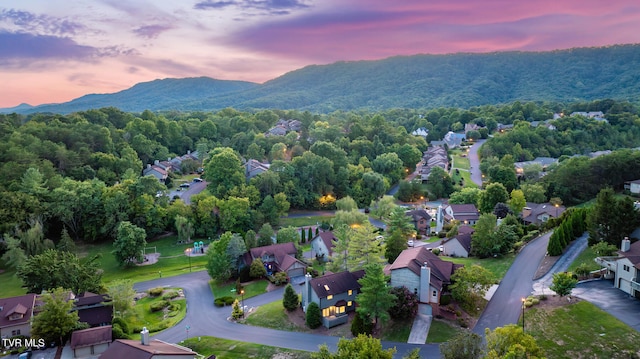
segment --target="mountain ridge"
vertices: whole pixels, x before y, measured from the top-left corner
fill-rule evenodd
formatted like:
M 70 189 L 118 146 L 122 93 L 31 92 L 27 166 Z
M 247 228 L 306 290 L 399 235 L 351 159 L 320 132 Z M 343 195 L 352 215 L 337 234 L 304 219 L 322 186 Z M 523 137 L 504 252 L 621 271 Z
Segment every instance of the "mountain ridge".
M 516 51 L 483 53 L 461 53 L 441 55 L 422 54 L 407 56 L 395 56 L 378 60 L 341 61 L 326 65 L 309 65 L 286 73 L 262 84 L 240 81 L 218 80 L 205 77 L 155 80 L 137 84 L 130 88 L 113 94 L 96 94 L 86 95 L 66 103 L 45 105 L 18 109 L 17 113 L 50 112 L 66 113 L 94 108 L 113 106 L 130 112 L 178 110 L 183 111 L 213 111 L 228 107 L 244 110 L 271 108 L 307 110 L 326 113 L 338 110 L 405 108 L 467 107 L 522 101 L 587 101 L 604 98 L 638 100 L 640 92 L 640 44 L 630 44 L 535 52 Z

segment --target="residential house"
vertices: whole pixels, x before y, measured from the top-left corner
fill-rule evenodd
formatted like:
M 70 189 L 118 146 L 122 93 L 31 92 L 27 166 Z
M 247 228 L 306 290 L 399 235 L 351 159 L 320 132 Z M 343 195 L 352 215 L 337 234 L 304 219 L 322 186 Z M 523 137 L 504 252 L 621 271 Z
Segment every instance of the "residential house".
M 550 157 L 536 157 L 534 160 L 530 161 L 515 162 L 514 164 L 517 176 L 523 175 L 525 168 L 532 165 L 540 165 L 544 172 L 549 166 L 553 164 L 558 163 L 558 159 Z
M 640 241 L 637 241 L 632 244 L 627 237 L 622 242 L 620 251 L 617 252 L 618 256 L 602 257 L 595 258 L 595 261 L 602 266 L 607 269 L 607 273 L 606 277 L 613 278 L 615 287 L 636 298 L 640 298 Z
M 86 292 L 73 298 L 73 310 L 78 312 L 79 321 L 88 323 L 90 327 L 104 326 L 111 324 L 113 315 L 113 307 L 111 304 L 111 298 L 105 294 L 97 294 L 89 292 Z
M 521 216 L 525 224 L 541 224 L 547 221 L 551 218 L 558 218 L 566 209 L 566 207 L 559 205 L 555 206 L 550 203 L 539 203 L 526 202 L 526 206 L 522 210 Z
M 451 204 L 443 207 L 444 213 L 445 221 L 449 222 L 453 220 L 457 220 L 460 224 L 469 225 L 475 225 L 480 216 L 480 214 L 478 210 L 474 204 Z
M 469 131 L 477 131 L 485 127 L 483 126 L 479 126 L 478 124 L 472 123 L 466 123 L 464 129 L 465 136 Z
M 512 124 L 506 124 L 498 123 L 497 126 L 497 131 L 502 133 L 513 129 L 514 125 Z
M 0 298 L 0 338 L 9 338 L 20 335 L 26 336 L 30 336 L 31 322 L 35 305 L 36 294 L 25 294 L 27 295 L 5 298 Z
M 462 142 L 466 140 L 466 136 L 463 132 L 462 134 L 450 131 L 444 136 L 443 140 L 448 147 L 448 148 L 452 149 L 458 147 L 462 144 Z
M 150 340 L 148 330 L 143 328 L 140 341 L 134 340 L 116 339 L 99 358 L 104 359 L 165 359 L 169 358 L 174 359 L 195 359 L 199 357 L 199 354 L 186 347 L 175 344 L 171 344 L 157 339 Z
M 288 242 L 286 243 L 282 243 L 253 248 L 248 251 L 243 258 L 246 265 L 249 267 L 255 258 L 260 258 L 266 268 L 268 273 L 285 272 L 289 278 L 302 277 L 306 272 L 307 265 L 296 258 L 297 250 L 293 242 Z
M 275 126 L 269 129 L 265 134 L 265 136 L 285 136 L 289 132 L 297 132 L 301 131 L 302 127 L 302 122 L 298 120 L 291 120 L 279 119 Z
M 431 227 L 432 219 L 431 215 L 424 209 L 412 209 L 414 210 L 409 210 L 404 213 L 411 218 L 411 221 L 418 234 L 428 234 L 431 232 L 430 227 Z
M 189 150 L 185 155 L 175 157 L 169 161 L 171 163 L 172 169 L 172 170 L 181 172 L 182 168 L 182 163 L 187 160 L 192 160 L 198 162 L 199 162 L 199 155 L 198 151 L 193 151 L 193 152 Z
M 70 346 L 73 352 L 73 358 L 87 358 L 94 357 L 105 352 L 112 342 L 112 325 L 105 326 L 73 331 L 70 342 Z
M 317 235 L 310 241 L 311 245 L 312 255 L 313 256 L 321 260 L 326 261 L 333 255 L 333 248 L 335 247 L 335 243 L 339 240 L 335 236 L 333 232 L 329 231 L 323 231 Z
M 640 179 L 632 181 L 629 181 L 624 183 L 624 188 L 630 192 L 630 193 L 638 195 L 639 193 L 640 195 Z
M 302 304 L 305 311 L 310 302 L 315 302 L 320 307 L 323 325 L 328 328 L 348 322 L 348 313 L 355 311 L 355 300 L 361 286 L 357 281 L 364 276 L 364 270 L 354 272 L 344 272 L 327 274 L 321 277 L 313 278 L 308 274 L 305 277 L 304 288 L 302 294 Z
M 472 235 L 474 231 L 473 227 L 467 226 L 460 226 L 458 229 L 458 234 L 449 238 L 444 239 L 439 243 L 439 247 L 441 250 L 441 254 L 453 257 L 469 257 L 471 250 Z
M 426 139 L 427 135 L 428 137 L 429 130 L 424 127 L 421 127 L 411 132 L 412 135 L 416 136 L 420 136 Z
M 446 149 L 442 146 L 430 146 L 423 154 L 422 160 L 417 166 L 417 171 L 419 174 L 422 182 L 427 182 L 432 169 L 437 166 L 441 168 L 446 171 L 448 170 L 449 164 L 447 153 Z
M 247 181 L 256 176 L 269 170 L 271 164 L 267 163 L 263 163 L 258 161 L 254 159 L 250 159 L 244 164 L 245 172 L 245 177 Z
M 146 168 L 143 171 L 143 176 L 153 176 L 157 178 L 159 182 L 164 183 L 165 183 L 166 180 L 168 176 L 168 172 L 164 169 L 161 167 L 157 165 L 152 165 L 148 164 Z
M 420 246 L 407 249 L 401 252 L 393 263 L 385 268 L 385 272 L 391 275 L 391 286 L 396 287 L 405 287 L 417 294 L 420 303 L 428 304 L 432 313 L 427 314 L 438 314 L 438 308 L 442 293 L 446 291 L 448 286 L 451 282 L 451 275 L 459 268 L 463 266 L 462 264 L 455 264 L 441 259 L 436 255 L 431 252 L 424 246 Z
M 574 112 L 569 115 L 572 116 L 580 116 L 596 120 L 597 121 L 604 121 L 608 122 L 604 116 L 604 113 L 601 111 L 592 111 L 588 112 Z

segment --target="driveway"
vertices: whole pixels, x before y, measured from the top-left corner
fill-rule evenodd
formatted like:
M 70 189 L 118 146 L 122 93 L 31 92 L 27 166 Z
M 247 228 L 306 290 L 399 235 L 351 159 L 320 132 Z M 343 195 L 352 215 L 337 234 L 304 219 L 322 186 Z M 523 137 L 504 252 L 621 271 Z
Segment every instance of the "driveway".
M 585 300 L 589 301 L 608 313 L 640 332 L 640 301 L 632 297 L 620 290 L 614 287 L 612 280 L 594 280 L 579 283 L 572 291 L 572 295 Z

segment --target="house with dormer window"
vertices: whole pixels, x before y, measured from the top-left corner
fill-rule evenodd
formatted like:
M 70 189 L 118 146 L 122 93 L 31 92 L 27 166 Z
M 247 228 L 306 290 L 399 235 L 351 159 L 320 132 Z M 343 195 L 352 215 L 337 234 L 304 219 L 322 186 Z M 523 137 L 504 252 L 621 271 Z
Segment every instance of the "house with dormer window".
M 25 336 L 30 336 L 31 324 L 31 319 L 33 315 L 33 311 L 35 304 L 36 294 L 25 294 L 27 295 L 5 298 L 0 298 L 0 338 L 9 338 L 20 335 Z
M 348 322 L 348 313 L 355 311 L 355 299 L 360 290 L 361 286 L 358 281 L 365 275 L 364 269 L 354 272 L 348 272 L 330 273 L 320 277 L 313 278 L 308 274 L 306 275 L 302 295 L 302 305 L 305 312 L 310 302 L 315 302 L 320 308 L 322 315 L 322 323 L 327 329 Z

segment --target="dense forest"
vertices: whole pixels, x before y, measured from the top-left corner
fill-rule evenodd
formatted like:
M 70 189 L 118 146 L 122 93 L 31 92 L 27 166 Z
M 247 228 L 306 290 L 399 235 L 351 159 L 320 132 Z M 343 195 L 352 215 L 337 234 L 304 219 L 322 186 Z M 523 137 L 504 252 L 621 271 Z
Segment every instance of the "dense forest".
M 95 241 L 113 239 L 119 222 L 127 221 L 143 229 L 148 237 L 176 228 L 175 218 L 179 215 L 191 221 L 198 236 L 211 236 L 226 230 L 240 232 L 259 228 L 264 223 L 278 224 L 278 218 L 288 207 L 306 209 L 333 208 L 336 200 L 350 195 L 361 208 L 367 206 L 414 169 L 429 141 L 438 140 L 449 130 L 461 131 L 466 123 L 474 123 L 494 131 L 499 123 L 516 124 L 510 132 L 493 134 L 482 148 L 483 168 L 489 182 L 500 182 L 510 191 L 522 185 L 533 201 L 533 185 L 543 189 L 541 200 L 559 196 L 568 205 L 591 199 L 604 185 L 620 189 L 624 181 L 640 178 L 639 151 L 616 152 L 605 158 L 569 157 L 590 150 L 611 150 L 640 146 L 637 108 L 630 103 L 607 100 L 564 105 L 515 102 L 505 106 L 482 106 L 469 109 L 444 108 L 422 111 L 412 109 L 375 112 L 336 112 L 326 116 L 296 111 L 272 111 L 242 112 L 232 109 L 210 112 L 127 113 L 111 107 L 69 114 L 0 115 L 0 232 L 8 236 L 20 236 L 39 223 L 46 238 L 58 239 L 65 228 L 75 240 Z M 198 151 L 205 170 L 203 176 L 209 183 L 209 190 L 193 197 L 191 205 L 156 194 L 168 189 L 153 177 L 141 177 L 143 168 L 153 162 L 184 154 L 190 151 Z M 516 179 L 513 162 L 543 155 L 562 157 L 557 169 L 540 178 Z M 569 113 L 576 110 L 604 112 L 609 122 L 569 115 L 553 122 L 558 129 L 554 131 L 531 127 L 529 122 L 550 119 L 555 111 Z M 246 182 L 242 163 L 248 158 L 271 163 L 270 170 Z M 301 129 L 282 136 L 264 134 L 281 119 L 301 121 Z M 430 130 L 427 138 L 407 135 L 419 126 Z M 447 184 L 444 196 L 460 189 L 459 184 Z M 166 184 L 173 186 L 171 176 Z
M 334 111 L 362 110 L 377 111 L 395 108 L 412 108 L 469 107 L 492 104 L 504 104 L 516 101 L 589 101 L 606 98 L 620 100 L 637 101 L 640 85 L 637 80 L 640 75 L 640 45 L 618 45 L 598 48 L 581 48 L 543 52 L 501 52 L 482 54 L 419 55 L 394 57 L 376 61 L 339 62 L 327 65 L 313 65 L 286 74 L 263 84 L 202 78 L 158 80 L 137 85 L 130 89 L 114 94 L 85 96 L 64 104 L 29 107 L 22 106 L 13 110 L 20 113 L 50 112 L 66 113 L 110 106 L 133 112 L 169 110 L 186 111 L 216 111 L 228 107 L 244 110 L 266 109 L 270 108 L 306 110 L 318 113 L 330 113 Z

